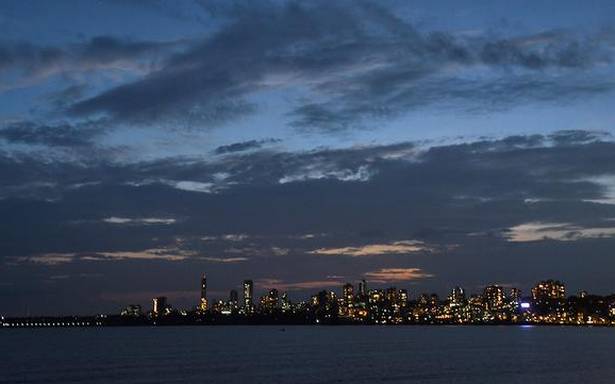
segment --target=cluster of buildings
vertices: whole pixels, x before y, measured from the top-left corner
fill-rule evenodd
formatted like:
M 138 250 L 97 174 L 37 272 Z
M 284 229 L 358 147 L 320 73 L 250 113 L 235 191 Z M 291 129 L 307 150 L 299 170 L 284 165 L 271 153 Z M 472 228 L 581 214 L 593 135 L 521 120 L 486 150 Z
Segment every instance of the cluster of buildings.
M 576 295 L 566 296 L 565 284 L 555 280 L 541 281 L 533 287 L 529 296 L 523 296 L 518 288 L 507 289 L 498 285 L 487 285 L 481 294 L 468 295 L 462 287 L 454 287 L 448 296 L 442 298 L 435 294 L 421 294 L 413 298 L 406 289 L 389 288 L 385 289 L 369 289 L 364 279 L 356 285 L 345 283 L 338 292 L 326 290 L 321 291 L 304 301 L 292 302 L 286 292 L 281 293 L 276 289 L 270 289 L 257 300 L 254 296 L 254 284 L 252 280 L 244 280 L 241 298 L 236 290 L 231 290 L 228 300 L 218 300 L 210 302 L 207 296 L 207 281 L 204 275 L 201 280 L 201 294 L 197 307 L 191 311 L 178 311 L 169 306 L 166 297 L 154 297 L 151 311 L 144 315 L 138 306 L 128 306 L 121 314 L 127 317 L 145 316 L 155 321 L 185 317 L 220 323 L 292 323 L 311 324 L 315 323 L 330 324 L 544 324 L 577 325 L 615 325 L 615 295 L 607 296 L 590 295 L 583 291 Z
M 164 296 L 153 298 L 151 309 L 144 311 L 140 305 L 129 305 L 116 315 L 10 318 L 0 317 L 0 327 L 67 327 L 149 325 L 261 324 L 477 324 L 514 324 L 615 326 L 615 295 L 605 296 L 591 295 L 584 291 L 567 296 L 564 284 L 555 280 L 541 281 L 532 288 L 529 295 L 524 296 L 519 289 L 493 285 L 485 286 L 481 293 L 468 295 L 462 287 L 454 287 L 446 297 L 430 294 L 411 295 L 407 290 L 394 287 L 369 289 L 366 281 L 362 280 L 355 285 L 348 283 L 342 285 L 338 291 L 323 290 L 302 301 L 292 302 L 286 292 L 270 289 L 257 299 L 254 295 L 254 284 L 252 280 L 243 281 L 241 293 L 231 289 L 227 300 L 209 300 L 207 290 L 207 280 L 204 275 L 201 279 L 199 300 L 195 308 L 188 310 L 174 309 Z

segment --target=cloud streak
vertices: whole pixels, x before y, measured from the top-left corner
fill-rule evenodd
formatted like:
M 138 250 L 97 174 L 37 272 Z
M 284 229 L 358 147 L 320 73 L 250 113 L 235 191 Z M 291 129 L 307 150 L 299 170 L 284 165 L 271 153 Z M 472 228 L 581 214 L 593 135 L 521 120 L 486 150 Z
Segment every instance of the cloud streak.
M 404 254 L 428 251 L 431 249 L 421 241 L 411 240 L 404 240 L 402 241 L 398 241 L 387 244 L 369 244 L 357 247 L 327 248 L 321 248 L 308 252 L 316 255 L 339 256 L 349 256 L 353 257 L 372 256 L 391 254 Z
M 26 42 L 6 41 L 0 43 L 0 76 L 8 76 L 16 73 L 20 80 L 11 82 L 16 86 L 35 83 L 55 75 L 81 72 L 107 70 L 122 70 L 134 72 L 146 73 L 156 68 L 156 61 L 162 59 L 186 43 L 182 41 L 161 42 L 151 41 L 135 41 L 125 40 L 110 36 L 96 36 L 84 42 L 72 44 L 64 47 L 52 46 L 40 46 Z M 11 87 L 0 87 L 0 91 L 12 88 Z
M 591 239 L 615 237 L 615 228 L 609 227 L 584 227 L 568 223 L 558 223 L 530 222 L 513 226 L 504 232 L 506 239 L 511 242 L 527 242 L 553 240 L 554 241 L 575 241 L 585 239 Z
M 420 280 L 432 277 L 435 275 L 425 272 L 419 268 L 383 268 L 373 271 L 367 272 L 363 275 L 370 281 L 376 283 L 381 283 L 400 282 Z

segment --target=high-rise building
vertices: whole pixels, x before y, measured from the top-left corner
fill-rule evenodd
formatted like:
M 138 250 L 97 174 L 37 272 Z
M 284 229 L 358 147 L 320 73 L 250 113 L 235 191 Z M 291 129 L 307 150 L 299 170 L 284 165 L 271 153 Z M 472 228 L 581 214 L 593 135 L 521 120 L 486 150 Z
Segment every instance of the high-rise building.
M 288 292 L 284 292 L 281 298 L 281 303 L 283 312 L 288 312 L 292 310 L 292 304 L 288 296 Z
M 252 312 L 254 307 L 253 302 L 253 281 L 251 280 L 244 280 L 243 285 L 243 303 L 244 309 L 246 313 L 250 313 Z
M 229 301 L 228 306 L 231 312 L 236 312 L 239 307 L 238 296 L 238 292 L 234 289 L 230 291 L 229 296 Z
M 386 299 L 389 303 L 390 304 L 395 304 L 398 300 L 397 301 L 398 293 L 396 287 L 389 287 L 386 291 Z
M 407 290 L 405 289 L 400 289 L 398 293 L 398 295 L 400 303 L 401 306 L 404 307 L 407 305 L 409 299 L 409 295 Z
M 354 288 L 352 284 L 351 283 L 347 283 L 343 285 L 342 290 L 342 299 L 345 307 L 351 307 L 354 300 Z
M 485 308 L 489 311 L 495 311 L 503 309 L 505 302 L 505 295 L 503 287 L 496 285 L 492 285 L 485 287 L 483 297 L 484 295 Z
M 238 292 L 234 289 L 230 291 L 229 298 L 230 302 L 235 304 L 235 306 L 238 302 Z
M 167 307 L 167 298 L 163 296 L 161 296 L 153 299 L 152 313 L 154 316 L 158 316 L 162 315 Z
M 532 290 L 532 297 L 534 301 L 539 302 L 547 300 L 554 300 L 565 299 L 565 288 L 564 284 L 559 281 L 555 280 L 546 280 L 538 283 Z
M 201 279 L 201 292 L 200 297 L 199 310 L 203 312 L 207 311 L 208 307 L 207 292 L 207 282 L 205 274 L 204 273 Z
M 517 288 L 511 288 L 510 291 L 510 300 L 513 302 L 520 302 L 521 300 L 521 291 Z
M 263 312 L 272 312 L 276 310 L 280 307 L 279 293 L 277 289 L 273 288 L 268 291 L 266 295 L 260 298 L 260 307 Z
M 270 289 L 267 295 L 268 300 L 269 304 L 272 308 L 277 308 L 279 305 L 279 293 L 277 289 L 273 288 L 271 289 Z
M 361 298 L 365 298 L 367 295 L 367 285 L 365 280 L 361 280 L 359 283 L 358 288 L 358 294 Z
M 451 307 L 458 307 L 464 305 L 466 301 L 466 296 L 463 288 L 461 287 L 456 287 L 454 288 L 453 288 L 449 297 L 449 302 Z
M 553 280 L 546 280 L 538 283 L 532 290 L 532 309 L 535 314 L 542 316 L 547 322 L 554 323 L 561 323 L 566 320 L 567 316 L 566 296 L 564 284 L 559 281 Z
M 121 311 L 120 315 L 124 317 L 139 317 L 143 314 L 142 313 L 141 305 L 138 305 L 133 304 L 129 305 Z

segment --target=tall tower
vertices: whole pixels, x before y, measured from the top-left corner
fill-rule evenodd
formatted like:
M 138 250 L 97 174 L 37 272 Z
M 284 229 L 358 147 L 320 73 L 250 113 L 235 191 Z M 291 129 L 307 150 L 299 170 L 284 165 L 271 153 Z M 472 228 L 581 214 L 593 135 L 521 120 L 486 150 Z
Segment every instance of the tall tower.
M 161 296 L 153 299 L 152 313 L 155 317 L 163 315 L 165 310 L 167 306 L 167 298 L 163 296 Z
M 243 301 L 245 313 L 249 313 L 252 312 L 253 308 L 253 281 L 251 280 L 244 280 L 243 285 L 243 294 L 244 302 Z
M 367 285 L 365 280 L 364 279 L 359 282 L 359 286 L 358 293 L 360 297 L 366 297 L 367 293 Z
M 347 283 L 343 285 L 342 290 L 342 295 L 344 302 L 344 306 L 348 307 L 352 306 L 354 299 L 354 288 L 352 284 L 351 283 Z
M 205 274 L 204 273 L 201 279 L 201 293 L 200 297 L 199 310 L 203 312 L 204 312 L 208 309 L 207 290 L 207 282 Z

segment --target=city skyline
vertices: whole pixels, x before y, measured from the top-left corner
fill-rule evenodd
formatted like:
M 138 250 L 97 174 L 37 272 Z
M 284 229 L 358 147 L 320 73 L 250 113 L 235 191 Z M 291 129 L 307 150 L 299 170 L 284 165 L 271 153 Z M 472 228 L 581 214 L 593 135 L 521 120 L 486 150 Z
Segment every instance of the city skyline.
M 541 278 L 561 278 L 573 292 L 582 289 L 601 295 L 611 294 L 615 261 L 615 179 L 615 2 L 599 0 L 587 5 L 574 1 L 399 1 L 187 0 L 171 1 L 59 0 L 55 2 L 5 0 L 0 3 L 0 313 L 15 314 L 111 313 L 126 303 L 146 304 L 155 296 L 164 296 L 180 307 L 193 307 L 203 289 L 209 298 L 226 296 L 231 288 L 242 298 L 242 277 L 251 278 L 254 298 L 271 286 L 288 293 L 291 300 L 365 278 L 373 286 L 403 286 L 412 291 L 446 294 L 452 285 L 479 292 L 485 284 L 520 287 L 525 293 Z M 208 273 L 207 287 L 198 284 L 200 270 Z
M 298 301 L 293 301 L 287 293 L 274 288 L 268 289 L 262 296 L 254 298 L 253 280 L 244 280 L 242 296 L 234 289 L 230 290 L 226 300 L 210 298 L 207 292 L 207 276 L 203 274 L 200 280 L 200 294 L 192 308 L 177 308 L 164 296 L 153 297 L 150 310 L 139 304 L 128 304 L 118 313 L 103 313 L 80 316 L 65 314 L 61 316 L 1 316 L 0 328 L 43 327 L 141 326 L 188 325 L 532 325 L 600 326 L 615 327 L 615 293 L 605 296 L 595 295 L 583 290 L 573 294 L 568 293 L 563 282 L 551 279 L 538 281 L 532 288 L 529 294 L 525 294 L 517 287 L 504 287 L 497 285 L 486 285 L 480 293 L 469 292 L 458 286 L 453 287 L 444 298 L 435 293 L 414 293 L 407 289 L 394 286 L 383 288 L 371 288 L 366 279 L 355 284 L 346 282 L 336 290 L 321 290 Z

